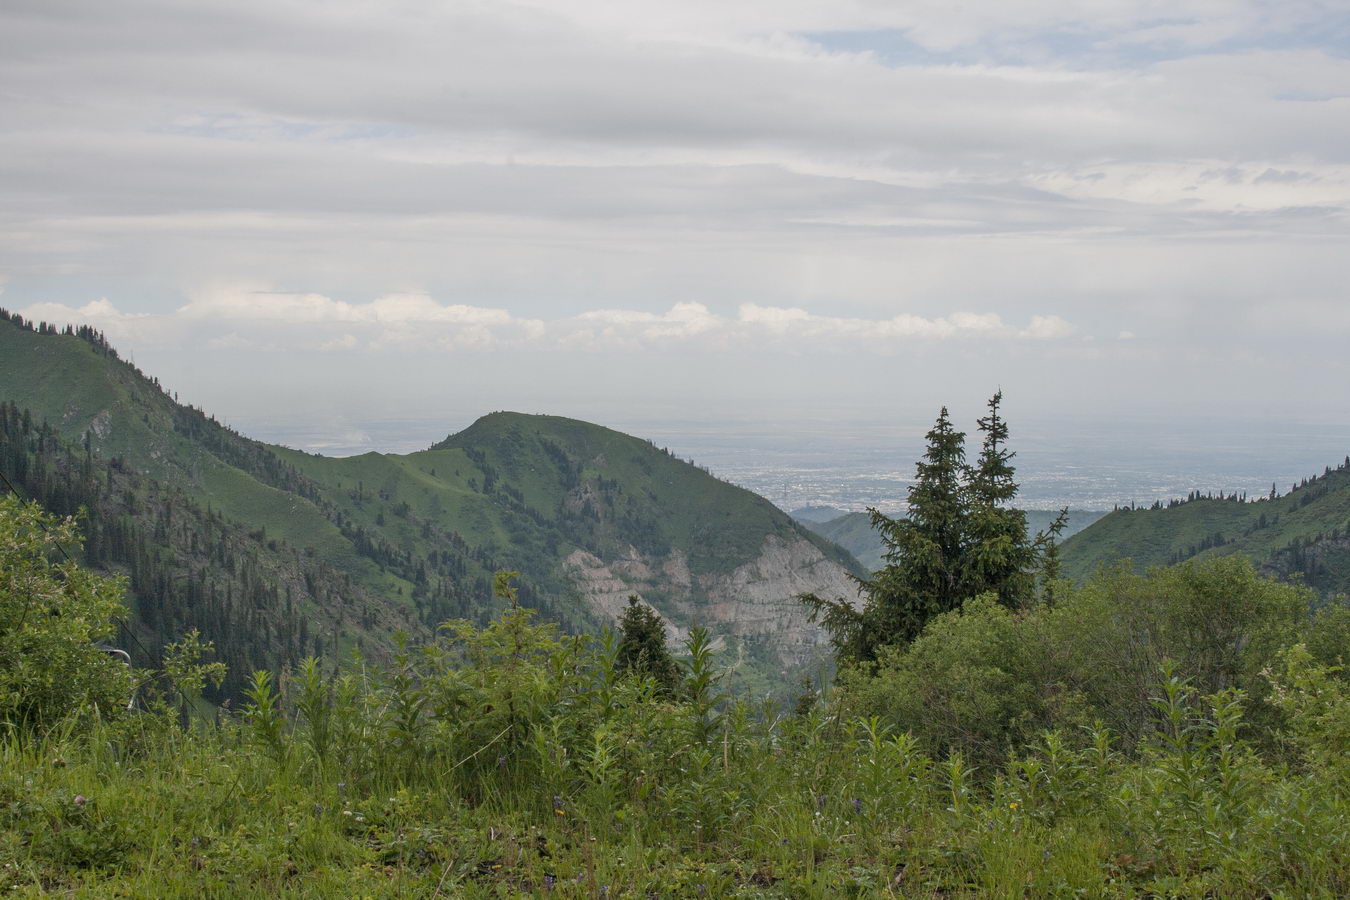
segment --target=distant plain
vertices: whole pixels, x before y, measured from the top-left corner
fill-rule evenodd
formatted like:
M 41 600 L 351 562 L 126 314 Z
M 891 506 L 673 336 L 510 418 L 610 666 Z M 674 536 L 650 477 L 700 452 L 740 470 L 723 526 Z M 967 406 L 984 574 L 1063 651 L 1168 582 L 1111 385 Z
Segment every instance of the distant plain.
M 1186 496 L 1189 492 L 1266 494 L 1274 483 L 1282 494 L 1293 484 L 1343 460 L 1350 449 L 1350 425 L 1267 421 L 1111 419 L 1020 422 L 1013 418 L 1011 443 L 1021 485 L 1020 505 L 1029 509 L 1103 509 Z M 745 421 L 688 422 L 634 419 L 596 423 L 649 439 L 706 468 L 723 479 L 755 491 L 786 510 L 821 504 L 850 511 L 876 507 L 887 512 L 901 511 L 929 422 L 875 423 L 852 421 L 789 423 Z M 345 456 L 368 452 L 406 453 L 422 449 L 469 424 L 482 410 L 464 417 L 360 421 L 242 418 L 229 423 L 257 439 L 331 456 Z M 971 411 L 951 410 L 958 426 L 974 432 Z

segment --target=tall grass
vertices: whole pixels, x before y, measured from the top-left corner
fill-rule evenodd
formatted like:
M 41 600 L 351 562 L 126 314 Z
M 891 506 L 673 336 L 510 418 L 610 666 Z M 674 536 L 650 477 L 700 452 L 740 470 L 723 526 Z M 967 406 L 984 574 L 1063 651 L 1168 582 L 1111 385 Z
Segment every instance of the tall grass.
M 1178 670 L 1161 670 L 1150 694 L 1155 726 L 1142 743 L 1126 745 L 1102 727 L 1051 730 L 992 765 L 971 763 L 958 749 L 937 757 L 878 717 L 848 717 L 833 703 L 784 718 L 751 703 L 718 698 L 715 658 L 695 637 L 686 695 L 666 700 L 651 683 L 616 673 L 612 645 L 559 635 L 517 608 L 482 630 L 458 622 L 437 647 L 401 653 L 389 670 L 327 674 L 311 659 L 294 672 L 256 675 L 245 710 L 187 726 L 167 707 L 43 735 L 10 733 L 0 744 L 0 894 L 95 896 L 589 897 L 1112 896 L 1246 897 L 1343 896 L 1350 892 L 1350 800 L 1344 755 L 1334 753 L 1349 703 L 1338 674 L 1295 647 L 1269 676 L 1285 716 L 1287 745 L 1277 758 L 1244 741 L 1244 695 L 1232 689 L 1203 697 Z

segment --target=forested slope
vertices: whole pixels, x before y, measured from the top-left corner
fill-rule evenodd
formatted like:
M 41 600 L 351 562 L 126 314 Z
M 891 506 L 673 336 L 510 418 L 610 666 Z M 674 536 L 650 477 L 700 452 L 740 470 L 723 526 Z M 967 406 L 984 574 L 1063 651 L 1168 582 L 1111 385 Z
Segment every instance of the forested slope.
M 1252 500 L 1234 494 L 1217 497 L 1196 495 L 1147 508 L 1127 508 L 1115 511 L 1064 543 L 1063 556 L 1066 574 L 1080 580 L 1100 566 L 1122 559 L 1130 559 L 1136 571 L 1196 558 L 1241 554 L 1254 561 L 1266 573 L 1286 579 L 1299 579 L 1324 595 L 1350 591 L 1350 457 L 1333 467 L 1328 466 L 1321 475 L 1305 480 L 1282 495 L 1277 492 Z
M 253 441 L 186 405 L 126 361 L 95 330 L 38 324 L 0 315 L 0 400 L 9 404 L 5 454 L 12 472 L 38 473 L 38 480 L 22 477 L 23 489 L 57 508 L 89 507 L 93 554 L 105 532 L 119 536 L 109 554 L 92 561 L 132 576 L 139 631 L 150 645 L 174 637 L 182 627 L 201 627 L 243 671 L 322 648 L 388 648 L 395 625 L 422 636 L 448 617 L 485 621 L 502 608 L 489 587 L 494 570 L 518 570 L 519 600 L 572 631 L 609 624 L 632 592 L 662 611 L 678 635 L 700 622 L 740 649 L 750 669 L 768 674 L 814 658 L 819 636 L 793 598 L 803 592 L 845 593 L 858 566 L 845 551 L 803 529 L 761 497 L 723 482 L 641 439 L 566 418 L 495 413 L 422 453 L 332 459 Z M 201 549 L 224 530 L 247 539 L 233 554 L 228 577 L 207 567 L 211 556 Z M 186 595 L 208 581 L 222 594 Z M 148 556 L 135 550 L 141 535 L 155 547 Z M 250 597 L 251 614 L 237 607 L 241 594 Z

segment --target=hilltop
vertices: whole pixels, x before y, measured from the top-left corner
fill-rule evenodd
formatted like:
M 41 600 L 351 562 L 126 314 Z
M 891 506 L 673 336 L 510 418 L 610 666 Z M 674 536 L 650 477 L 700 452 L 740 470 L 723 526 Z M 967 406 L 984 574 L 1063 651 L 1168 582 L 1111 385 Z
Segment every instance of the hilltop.
M 315 650 L 389 651 L 394 629 L 422 635 L 449 617 L 485 621 L 501 609 L 489 586 L 493 570 L 519 571 L 520 600 L 573 632 L 609 625 L 630 593 L 636 593 L 668 619 L 673 638 L 702 623 L 744 662 L 744 671 L 776 678 L 785 670 L 815 660 L 822 638 L 793 597 L 806 591 L 846 596 L 853 588 L 848 576 L 863 571 L 847 552 L 803 528 L 767 501 L 637 438 L 578 420 L 498 411 L 421 453 L 329 458 L 251 440 L 187 405 L 125 360 L 96 331 L 29 324 L 7 314 L 0 321 L 0 402 L 7 403 L 1 462 L 21 476 L 22 489 L 58 511 L 89 507 L 95 563 L 132 576 L 136 633 L 151 646 L 194 626 L 223 647 L 237 671 L 292 661 Z M 98 543 L 106 531 L 118 540 Z
M 1321 475 L 1303 480 L 1281 496 L 1272 486 L 1271 494 L 1251 500 L 1236 494 L 1215 496 L 1192 494 L 1187 499 L 1114 511 L 1064 543 L 1062 554 L 1066 575 L 1081 581 L 1096 569 L 1120 559 L 1130 559 L 1135 572 L 1197 558 L 1240 554 L 1252 560 L 1264 573 L 1284 579 L 1297 579 L 1325 595 L 1350 592 L 1350 456 L 1335 467 L 1327 466 Z
M 849 512 L 823 521 L 813 518 L 799 510 L 793 514 L 803 526 L 848 551 L 869 571 L 874 571 L 885 565 L 882 556 L 885 549 L 879 534 L 872 526 L 870 514 L 862 512 Z M 1063 540 L 1080 531 L 1107 514 L 1101 511 L 1089 510 L 1070 510 L 1065 528 L 1060 536 Z M 1057 516 L 1057 512 L 1041 510 L 1026 510 L 1025 514 L 1028 531 L 1034 534 L 1047 528 Z M 820 509 L 808 508 L 807 512 Z

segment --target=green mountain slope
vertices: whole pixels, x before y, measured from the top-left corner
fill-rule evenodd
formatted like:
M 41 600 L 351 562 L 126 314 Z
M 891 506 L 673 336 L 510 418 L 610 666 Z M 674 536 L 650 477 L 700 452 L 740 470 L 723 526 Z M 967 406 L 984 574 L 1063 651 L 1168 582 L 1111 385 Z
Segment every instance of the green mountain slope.
M 842 549 L 802 528 L 762 498 L 719 480 L 642 440 L 575 420 L 495 412 L 423 453 L 333 459 L 255 442 L 180 403 L 123 359 L 95 332 L 32 326 L 7 315 L 0 317 L 0 401 L 8 401 L 18 425 L 7 436 L 10 464 L 42 469 L 44 480 L 29 485 L 35 496 L 78 495 L 94 514 L 156 533 L 157 523 L 176 507 L 181 541 L 158 546 L 157 579 L 135 578 L 139 627 L 153 640 L 172 636 L 171 628 L 211 621 L 205 636 L 225 641 L 224 631 L 236 627 L 234 662 L 284 660 L 322 641 L 282 639 L 295 629 L 267 605 L 288 596 L 287 616 L 322 608 L 339 626 L 326 645 L 387 649 L 394 624 L 422 633 L 454 615 L 483 619 L 497 611 L 489 583 L 495 569 L 520 571 L 520 600 L 576 631 L 610 623 L 633 592 L 665 614 L 676 636 L 694 624 L 706 624 L 758 672 L 812 660 L 821 638 L 792 597 L 801 592 L 848 594 L 857 565 Z M 188 618 L 161 613 L 183 600 L 173 585 L 200 580 L 204 556 L 189 538 L 208 519 L 256 540 L 229 571 L 248 570 L 259 622 L 234 622 L 219 609 Z M 102 563 L 125 572 L 135 556 L 124 548 Z M 91 487 L 101 472 L 107 489 Z
M 869 514 L 862 512 L 850 512 L 824 522 L 798 518 L 804 526 L 848 551 L 869 571 L 875 571 L 883 566 L 884 547 L 877 532 L 872 526 Z M 1070 510 L 1068 520 L 1060 538 L 1066 538 L 1087 527 L 1105 515 L 1104 512 L 1088 510 Z M 1028 510 L 1026 514 L 1028 530 L 1034 533 L 1044 530 L 1053 522 L 1058 513 L 1052 511 Z
M 1065 543 L 1062 549 L 1066 575 L 1082 580 L 1098 567 L 1129 558 L 1136 572 L 1193 558 L 1240 553 L 1250 558 L 1267 573 L 1284 578 L 1298 578 L 1324 594 L 1350 592 L 1350 459 L 1280 496 L 1247 502 L 1234 498 L 1195 498 L 1147 508 L 1125 509 L 1111 513 Z

